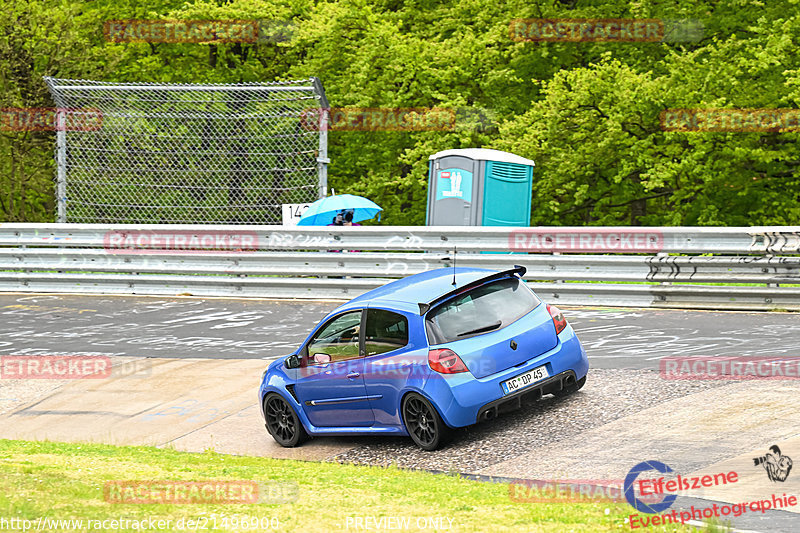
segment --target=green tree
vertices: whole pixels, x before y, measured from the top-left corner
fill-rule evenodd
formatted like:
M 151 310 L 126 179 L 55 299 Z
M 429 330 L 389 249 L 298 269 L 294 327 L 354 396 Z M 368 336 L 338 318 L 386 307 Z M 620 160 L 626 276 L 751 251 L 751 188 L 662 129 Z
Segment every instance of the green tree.
M 43 75 L 116 81 L 200 82 L 239 82 L 320 77 L 332 107 L 441 107 L 458 111 L 458 124 L 444 132 L 334 131 L 329 134 L 330 185 L 338 191 L 367 195 L 384 207 L 385 224 L 420 224 L 424 222 L 428 156 L 443 149 L 488 146 L 511 151 L 536 160 L 532 224 L 667 224 L 797 224 L 800 189 L 796 132 L 666 132 L 661 127 L 658 114 L 669 108 L 725 107 L 729 108 L 800 107 L 797 0 L 664 1 L 658 0 L 555 0 L 491 2 L 486 0 L 372 0 L 313 1 L 309 0 L 193 0 L 99 1 L 69 5 L 59 0 L 11 1 L 0 27 L 2 106 L 52 106 L 41 79 Z M 4 220 L 53 220 L 52 181 L 53 133 L 1 133 L 0 138 L 0 216 Z M 508 33 L 513 18 L 653 18 L 703 22 L 703 38 L 681 42 L 517 42 Z M 104 20 L 127 19 L 249 19 L 291 21 L 295 28 L 291 40 L 250 43 L 109 43 L 101 35 Z M 499 127 L 482 130 L 464 118 L 469 110 L 491 113 Z

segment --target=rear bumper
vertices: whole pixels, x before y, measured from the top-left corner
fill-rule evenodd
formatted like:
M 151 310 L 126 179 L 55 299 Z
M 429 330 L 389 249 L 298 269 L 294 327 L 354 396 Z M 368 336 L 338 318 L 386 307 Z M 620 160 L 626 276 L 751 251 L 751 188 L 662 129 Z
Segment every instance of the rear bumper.
M 568 386 L 576 383 L 577 379 L 572 369 L 557 375 L 549 377 L 526 388 L 488 403 L 479 409 L 475 422 L 480 422 L 490 420 L 496 417 L 500 414 L 518 409 L 522 406 L 522 402 L 532 402 L 540 399 L 543 395 L 557 392 Z
M 492 412 L 492 416 L 519 406 L 523 399 L 534 399 L 561 389 L 570 380 L 580 380 L 587 374 L 589 365 L 586 353 L 570 325 L 559 334 L 559 342 L 554 348 L 513 367 L 483 378 L 476 378 L 470 373 L 446 375 L 433 373 L 424 387 L 424 392 L 433 400 L 446 424 L 452 427 L 465 427 L 485 419 L 487 410 Z M 507 380 L 544 365 L 547 370 L 548 378 L 508 395 L 504 395 L 501 383 Z

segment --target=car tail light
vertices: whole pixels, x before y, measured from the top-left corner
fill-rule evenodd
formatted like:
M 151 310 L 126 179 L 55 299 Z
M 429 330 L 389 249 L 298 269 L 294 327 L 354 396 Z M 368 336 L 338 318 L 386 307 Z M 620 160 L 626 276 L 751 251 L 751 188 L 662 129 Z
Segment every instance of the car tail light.
M 547 309 L 552 318 L 557 334 L 560 334 L 561 331 L 567 327 L 567 321 L 560 310 L 556 306 L 547 305 Z
M 468 371 L 468 369 L 457 353 L 449 349 L 431 349 L 428 354 L 428 360 L 430 368 L 437 372 L 445 374 L 454 374 Z

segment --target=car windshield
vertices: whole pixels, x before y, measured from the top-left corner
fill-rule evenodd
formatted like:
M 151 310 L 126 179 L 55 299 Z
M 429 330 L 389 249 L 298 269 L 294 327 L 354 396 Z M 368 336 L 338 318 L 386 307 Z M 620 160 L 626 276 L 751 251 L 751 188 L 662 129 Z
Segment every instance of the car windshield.
M 459 295 L 437 307 L 427 314 L 426 327 L 430 344 L 438 344 L 458 340 L 500 329 L 514 322 L 538 306 L 540 301 L 524 284 L 519 278 L 513 277 L 486 284 Z

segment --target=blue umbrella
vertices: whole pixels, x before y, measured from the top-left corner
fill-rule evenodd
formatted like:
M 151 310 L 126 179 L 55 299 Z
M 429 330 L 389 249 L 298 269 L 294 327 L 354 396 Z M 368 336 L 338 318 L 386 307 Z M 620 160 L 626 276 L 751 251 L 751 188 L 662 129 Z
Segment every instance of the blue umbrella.
M 382 208 L 370 200 L 360 196 L 346 194 L 329 196 L 316 201 L 309 206 L 298 221 L 297 225 L 326 225 L 331 224 L 338 213 L 345 211 L 353 211 L 353 216 L 352 223 L 370 219 L 380 212 Z

